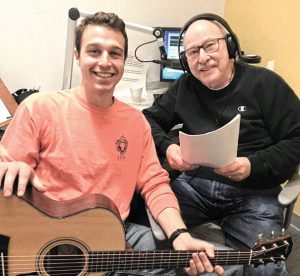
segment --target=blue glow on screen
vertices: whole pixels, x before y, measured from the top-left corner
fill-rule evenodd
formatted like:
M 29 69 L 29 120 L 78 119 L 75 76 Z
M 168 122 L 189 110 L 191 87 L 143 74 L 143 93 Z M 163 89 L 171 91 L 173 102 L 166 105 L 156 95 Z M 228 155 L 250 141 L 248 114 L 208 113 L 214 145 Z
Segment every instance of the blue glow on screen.
M 179 58 L 178 53 L 178 39 L 180 32 L 180 28 L 169 28 L 165 27 L 164 29 L 163 27 L 163 37 L 164 47 L 166 54 L 166 58 L 169 59 L 177 59 Z M 173 81 L 177 79 L 184 73 L 182 70 L 178 70 L 169 68 L 162 66 L 161 67 L 160 71 L 161 77 L 161 81 Z M 183 47 L 182 43 L 181 41 L 180 51 L 182 51 Z

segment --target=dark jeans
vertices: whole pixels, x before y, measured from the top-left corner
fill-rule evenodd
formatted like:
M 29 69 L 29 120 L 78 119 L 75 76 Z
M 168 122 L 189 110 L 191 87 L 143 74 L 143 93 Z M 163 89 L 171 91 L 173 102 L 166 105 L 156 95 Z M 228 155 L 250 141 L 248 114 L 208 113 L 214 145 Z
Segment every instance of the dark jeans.
M 184 173 L 172 182 L 172 188 L 178 198 L 183 218 L 188 227 L 193 227 L 197 225 L 211 221 L 218 221 L 225 235 L 226 245 L 237 250 L 248 250 L 254 246 L 258 239 L 258 235 L 261 234 L 268 238 L 273 230 L 276 237 L 281 233 L 283 217 L 283 208 L 279 203 L 277 197 L 282 187 L 266 190 L 256 190 L 244 189 L 213 181 L 189 176 Z M 278 262 L 259 266 L 256 268 L 248 265 L 244 267 L 244 275 L 262 275 L 267 276 L 286 275 L 285 266 L 283 262 Z

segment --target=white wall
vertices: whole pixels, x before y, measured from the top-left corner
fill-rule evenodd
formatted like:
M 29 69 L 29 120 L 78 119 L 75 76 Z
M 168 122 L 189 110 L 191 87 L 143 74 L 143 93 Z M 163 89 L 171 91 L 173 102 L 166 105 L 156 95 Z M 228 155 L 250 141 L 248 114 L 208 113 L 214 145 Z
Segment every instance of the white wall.
M 222 16 L 224 12 L 224 0 L 153 0 L 149 1 L 139 0 L 62 0 L 0 0 L 0 77 L 12 93 L 21 88 L 41 87 L 41 91 L 50 91 L 60 89 L 62 85 L 66 38 L 68 15 L 68 10 L 73 7 L 86 11 L 94 12 L 98 11 L 113 12 L 117 13 L 123 20 L 147 26 L 182 26 L 190 17 L 203 12 L 212 12 Z M 142 34 L 128 29 L 130 49 L 141 43 L 153 39 L 153 36 Z M 157 47 L 153 46 L 147 49 L 147 54 L 155 58 L 159 55 Z M 158 65 L 154 65 L 156 69 L 158 73 Z M 158 74 L 152 78 L 159 78 Z

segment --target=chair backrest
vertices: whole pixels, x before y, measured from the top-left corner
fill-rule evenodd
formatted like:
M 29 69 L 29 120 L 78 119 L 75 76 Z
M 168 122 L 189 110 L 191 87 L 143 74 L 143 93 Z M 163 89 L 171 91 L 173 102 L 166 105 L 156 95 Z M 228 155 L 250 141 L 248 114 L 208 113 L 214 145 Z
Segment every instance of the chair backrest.
M 291 179 L 284 185 L 282 190 L 278 196 L 278 201 L 279 201 L 281 205 L 285 206 L 284 228 L 286 229 L 290 226 L 294 210 L 294 207 L 300 193 L 300 175 L 299 173 L 300 169 L 300 165 L 298 165 L 298 167 L 295 173 Z

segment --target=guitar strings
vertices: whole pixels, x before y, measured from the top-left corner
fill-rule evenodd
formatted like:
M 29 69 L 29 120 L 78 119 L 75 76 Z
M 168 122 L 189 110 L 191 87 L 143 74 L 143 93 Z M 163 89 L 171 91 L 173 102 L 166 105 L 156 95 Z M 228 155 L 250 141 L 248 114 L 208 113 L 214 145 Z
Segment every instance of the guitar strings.
M 112 268 L 113 263 L 110 263 L 105 266 L 103 265 L 97 265 L 90 267 L 88 267 L 88 271 L 92 272 L 109 271 L 115 271 L 132 270 L 132 269 L 139 270 L 144 269 L 165 268 L 174 268 L 178 266 L 175 266 L 175 267 L 171 265 L 165 264 L 161 266 L 157 266 L 157 264 L 153 264 L 153 266 L 147 265 L 149 266 L 144 266 L 144 264 L 134 265 L 136 264 L 130 265 L 123 266 L 125 265 L 123 264 L 117 265 L 113 267 Z M 60 264 L 60 266 L 56 267 L 49 268 L 51 272 L 70 271 L 74 272 L 75 271 L 81 271 L 86 269 L 85 265 L 81 268 L 75 267 L 68 267 L 66 270 L 66 267 L 65 267 Z M 19 273 L 25 273 L 23 272 L 28 271 L 33 268 L 31 267 L 27 267 L 23 266 L 25 267 L 16 268 L 14 273 L 18 274 Z M 189 263 L 190 262 L 181 262 L 179 263 L 184 265 L 179 267 L 187 267 Z
M 175 258 L 182 257 L 182 258 L 191 256 L 194 253 L 199 253 L 203 251 L 170 251 L 164 250 L 166 251 L 103 251 L 90 253 L 88 259 L 98 259 L 99 257 L 103 258 L 119 257 L 131 258 L 129 257 L 146 258 L 152 255 L 152 258 L 162 257 Z M 232 255 L 238 255 L 238 257 L 246 257 L 250 256 L 254 257 L 261 254 L 266 253 L 275 249 L 279 249 L 281 247 L 279 246 L 275 248 L 258 251 L 248 251 L 246 252 L 233 250 L 223 251 L 224 250 L 219 251 L 215 251 L 215 255 L 217 256 L 211 259 L 216 259 L 219 257 L 225 257 L 228 259 L 235 258 L 237 257 Z M 44 257 L 49 258 L 53 258 L 57 257 L 58 260 L 65 260 L 61 257 L 71 258 L 69 257 L 75 257 L 82 258 L 87 256 L 83 254 L 69 254 L 71 255 L 63 254 L 60 255 L 56 254 L 54 255 L 43 255 Z M 35 260 L 36 258 L 42 256 L 40 255 L 11 256 L 7 256 L 3 255 L 3 259 L 10 259 L 17 258 L 15 259 L 26 258 L 31 258 Z

